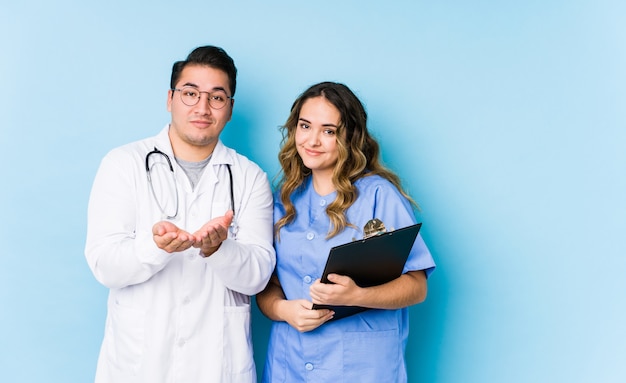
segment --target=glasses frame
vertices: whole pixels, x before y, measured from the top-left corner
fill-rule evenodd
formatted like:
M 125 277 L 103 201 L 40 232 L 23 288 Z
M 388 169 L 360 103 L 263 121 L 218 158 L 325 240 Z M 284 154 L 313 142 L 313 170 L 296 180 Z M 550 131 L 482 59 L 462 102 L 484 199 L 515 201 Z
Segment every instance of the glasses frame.
M 231 104 L 234 99 L 233 97 L 227 95 L 225 91 L 222 90 L 210 92 L 208 91 L 201 91 L 195 87 L 191 86 L 185 86 L 181 88 L 172 88 L 171 91 L 174 92 L 178 91 L 180 95 L 180 99 L 183 104 L 191 107 L 197 105 L 200 101 L 202 93 L 207 94 L 208 103 L 211 108 L 216 110 L 220 110 L 224 108 L 228 103 L 228 101 L 225 102 L 223 106 L 217 107 L 213 106 L 211 95 L 217 93 L 222 93 L 225 95 L 226 99 L 231 101 Z M 184 100 L 183 95 L 183 90 L 190 89 L 194 91 L 199 93 L 199 95 L 196 99 L 196 102 L 190 105 Z

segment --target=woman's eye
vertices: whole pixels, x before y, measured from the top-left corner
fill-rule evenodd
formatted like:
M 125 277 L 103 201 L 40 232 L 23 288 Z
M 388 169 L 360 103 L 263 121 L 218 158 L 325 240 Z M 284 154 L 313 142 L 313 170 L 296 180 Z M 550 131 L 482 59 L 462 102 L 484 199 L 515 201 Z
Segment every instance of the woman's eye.
M 327 135 L 335 135 L 335 130 L 329 129 L 327 129 L 323 132 Z

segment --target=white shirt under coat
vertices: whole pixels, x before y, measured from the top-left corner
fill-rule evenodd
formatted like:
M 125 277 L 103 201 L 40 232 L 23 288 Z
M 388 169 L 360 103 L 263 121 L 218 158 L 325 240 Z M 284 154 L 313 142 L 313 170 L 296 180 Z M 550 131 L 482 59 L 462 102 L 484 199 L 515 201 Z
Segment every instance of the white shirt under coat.
M 272 246 L 272 195 L 267 176 L 256 164 L 219 142 L 197 185 L 193 188 L 184 172 L 175 161 L 166 126 L 157 136 L 122 146 L 111 151 L 103 159 L 95 179 L 89 202 L 87 239 L 85 252 L 88 263 L 97 280 L 110 289 L 104 339 L 101 348 L 96 375 L 96 383 L 157 382 L 256 382 L 250 330 L 250 296 L 263 290 L 275 266 L 275 253 Z M 222 216 L 230 207 L 230 187 L 226 163 L 232 166 L 237 232 L 235 239 L 230 233 L 217 252 L 206 258 L 201 257 L 197 248 L 170 254 L 158 248 L 153 240 L 152 226 L 163 218 L 148 185 L 145 166 L 146 155 L 156 147 L 168 155 L 172 163 L 178 191 L 178 216 L 170 221 L 191 234 L 214 217 Z M 150 160 L 166 161 L 161 155 Z

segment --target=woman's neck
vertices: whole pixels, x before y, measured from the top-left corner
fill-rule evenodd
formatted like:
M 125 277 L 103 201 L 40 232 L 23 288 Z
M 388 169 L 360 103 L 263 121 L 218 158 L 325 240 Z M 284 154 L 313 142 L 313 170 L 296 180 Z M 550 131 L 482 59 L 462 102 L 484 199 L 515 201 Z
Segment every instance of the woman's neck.
M 313 187 L 318 194 L 322 196 L 328 195 L 336 190 L 336 188 L 332 181 L 332 175 L 322 175 L 313 173 L 312 178 Z

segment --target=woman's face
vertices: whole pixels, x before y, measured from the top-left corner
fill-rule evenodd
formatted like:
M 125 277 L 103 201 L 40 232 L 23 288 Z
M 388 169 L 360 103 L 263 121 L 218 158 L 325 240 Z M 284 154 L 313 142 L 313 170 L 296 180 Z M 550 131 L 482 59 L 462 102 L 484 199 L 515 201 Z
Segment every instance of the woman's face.
M 339 110 L 322 96 L 308 99 L 304 102 L 300 111 L 295 133 L 295 141 L 298 153 L 302 159 L 305 166 L 311 170 L 314 177 L 327 177 L 331 180 L 333 171 L 338 159 L 338 149 L 336 136 L 337 130 L 341 123 L 341 118 Z

